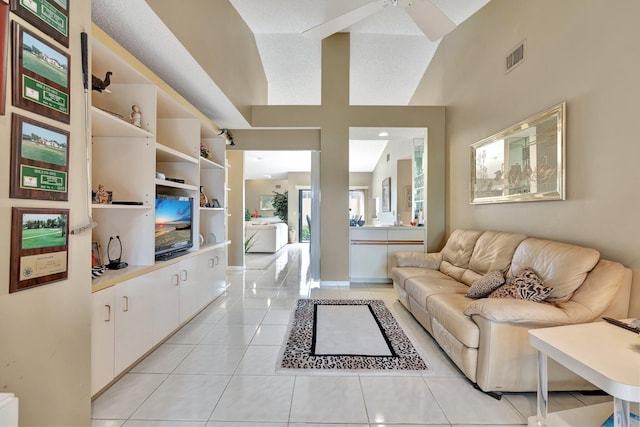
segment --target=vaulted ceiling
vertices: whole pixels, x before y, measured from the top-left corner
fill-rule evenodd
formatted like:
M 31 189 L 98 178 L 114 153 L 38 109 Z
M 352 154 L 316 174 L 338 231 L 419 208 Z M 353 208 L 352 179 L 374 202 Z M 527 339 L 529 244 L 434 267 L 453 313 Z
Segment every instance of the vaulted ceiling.
M 350 84 L 350 104 L 355 105 L 407 105 L 439 45 L 439 40 L 431 42 L 409 16 L 404 6 L 416 1 L 430 1 L 458 26 L 490 0 L 228 0 L 254 34 L 268 84 L 268 103 L 274 105 L 320 105 L 321 40 L 304 36 L 304 31 L 342 14 L 370 3 L 385 3 L 386 7 L 369 17 L 343 30 L 351 33 Z M 144 0 L 92 0 L 92 20 L 221 127 L 236 129 L 250 128 L 250 124 L 208 74 L 171 32 Z M 370 128 L 368 133 L 358 132 L 357 140 L 376 140 L 380 129 Z M 368 165 L 375 165 L 377 152 L 369 150 L 352 157 L 365 161 L 365 154 L 371 154 Z M 263 162 L 273 166 L 273 176 L 278 175 L 278 161 L 287 158 L 281 155 Z M 357 166 L 359 171 L 373 166 Z M 270 172 L 261 172 L 260 178 Z

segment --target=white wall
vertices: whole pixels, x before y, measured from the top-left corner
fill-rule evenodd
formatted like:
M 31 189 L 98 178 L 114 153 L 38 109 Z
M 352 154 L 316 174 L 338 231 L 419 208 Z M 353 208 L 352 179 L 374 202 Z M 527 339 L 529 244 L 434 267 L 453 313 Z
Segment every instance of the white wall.
M 442 102 L 446 107 L 447 179 L 446 198 L 446 220 L 448 233 L 457 228 L 475 228 L 523 232 L 531 236 L 554 239 L 593 247 L 601 251 L 603 257 L 619 261 L 634 269 L 634 286 L 640 290 L 640 229 L 638 225 L 640 169 L 637 165 L 640 154 L 636 126 L 640 88 L 637 71 L 640 67 L 638 17 L 640 13 L 640 3 L 636 0 L 520 0 L 493 0 L 444 39 L 411 103 L 423 105 Z M 561 101 L 567 101 L 566 185 L 567 201 L 561 201 L 483 205 L 469 205 L 469 145 Z M 505 55 L 525 38 L 527 49 L 526 61 L 507 75 L 504 71 Z M 634 295 L 632 304 L 636 316 L 640 315 L 640 295 Z

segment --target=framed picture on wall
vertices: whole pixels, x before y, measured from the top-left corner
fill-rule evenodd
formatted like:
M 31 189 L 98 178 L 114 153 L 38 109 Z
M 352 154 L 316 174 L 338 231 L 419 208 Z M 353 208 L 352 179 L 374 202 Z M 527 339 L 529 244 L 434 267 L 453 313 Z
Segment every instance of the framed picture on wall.
M 14 21 L 13 26 L 13 45 L 12 54 L 13 68 L 12 101 L 13 105 L 68 124 L 70 120 L 70 55 L 41 38 Z
M 381 208 L 382 212 L 391 212 L 391 176 L 382 181 L 382 200 L 381 202 L 382 206 Z
M 274 210 L 273 203 L 274 196 L 272 195 L 260 195 L 260 210 Z
M 7 72 L 7 54 L 8 24 L 9 8 L 4 2 L 0 2 L 0 115 L 4 115 L 5 113 L 6 86 Z
M 66 47 L 69 46 L 69 21 L 67 0 L 11 0 L 11 11 L 28 22 Z
M 68 274 L 68 209 L 26 208 L 13 207 L 12 212 L 10 275 L 9 292 L 11 293 L 66 279 Z
M 64 201 L 68 200 L 68 194 L 69 132 L 14 113 L 12 117 L 11 154 L 10 197 L 16 198 Z

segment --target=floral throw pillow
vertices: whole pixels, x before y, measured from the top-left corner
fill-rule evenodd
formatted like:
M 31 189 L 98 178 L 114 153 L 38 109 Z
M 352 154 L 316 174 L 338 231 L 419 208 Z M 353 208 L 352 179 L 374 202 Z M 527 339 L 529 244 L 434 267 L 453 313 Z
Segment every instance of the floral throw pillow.
M 496 289 L 503 285 L 505 281 L 504 277 L 501 271 L 493 271 L 486 274 L 481 278 L 475 281 L 471 286 L 465 295 L 466 297 L 475 299 L 482 298 L 487 296 Z
M 542 302 L 554 289 L 546 286 L 543 282 L 531 268 L 526 268 L 520 272 L 508 283 L 500 287 L 489 294 L 489 298 L 504 298 L 521 299 L 536 302 Z

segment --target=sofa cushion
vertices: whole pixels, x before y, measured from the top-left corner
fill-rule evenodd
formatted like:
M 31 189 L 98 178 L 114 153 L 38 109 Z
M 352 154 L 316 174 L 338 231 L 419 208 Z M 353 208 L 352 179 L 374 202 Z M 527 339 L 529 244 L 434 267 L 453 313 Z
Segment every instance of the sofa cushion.
M 476 230 L 464 230 L 458 229 L 453 232 L 441 252 L 443 257 L 443 261 L 445 261 L 453 266 L 464 269 L 468 268 L 469 261 L 473 252 L 477 240 L 483 232 Z
M 427 309 L 433 318 L 437 320 L 447 331 L 466 346 L 472 348 L 477 348 L 479 344 L 479 338 L 480 332 L 477 324 L 468 316 L 464 314 L 465 308 L 473 301 L 461 294 L 441 294 L 433 296 L 427 300 Z
M 545 300 L 549 302 L 561 302 L 568 301 L 576 290 L 583 282 L 588 274 L 598 262 L 600 255 L 595 249 L 588 248 L 547 240 L 528 238 L 521 242 L 514 254 L 508 277 L 512 277 L 522 270 L 528 267 L 532 268 L 547 286 L 554 289 Z
M 439 277 L 435 274 L 410 278 L 405 283 L 405 289 L 410 296 L 418 303 L 422 306 L 426 308 L 427 299 L 433 295 L 447 293 L 456 293 L 465 294 L 469 290 L 467 286 L 442 273 L 432 270 L 427 270 L 431 272 L 439 274 Z
M 412 252 L 401 252 L 393 253 L 397 267 L 417 267 L 431 269 L 438 269 L 442 258 L 441 253 L 434 253 Z
M 553 289 L 545 286 L 541 279 L 535 273 L 532 269 L 526 268 L 511 279 L 509 283 L 505 284 L 489 294 L 489 298 L 505 298 L 522 299 L 535 302 L 542 302 L 550 294 Z
M 443 274 L 436 270 L 432 270 L 423 268 L 415 267 L 393 267 L 391 271 L 391 278 L 397 285 L 403 289 L 405 288 L 405 281 L 413 277 L 428 276 L 431 274 L 430 272 L 436 271 L 439 275 Z
M 504 284 L 505 280 L 502 271 L 492 271 L 473 283 L 465 295 L 466 297 L 474 299 L 486 297 L 488 295 L 496 289 Z
M 499 270 L 504 273 L 508 271 L 512 259 L 515 251 L 518 246 L 527 236 L 523 234 L 493 231 L 486 231 L 478 238 L 469 262 L 469 268 L 474 271 L 480 274 L 485 274 L 489 272 Z

